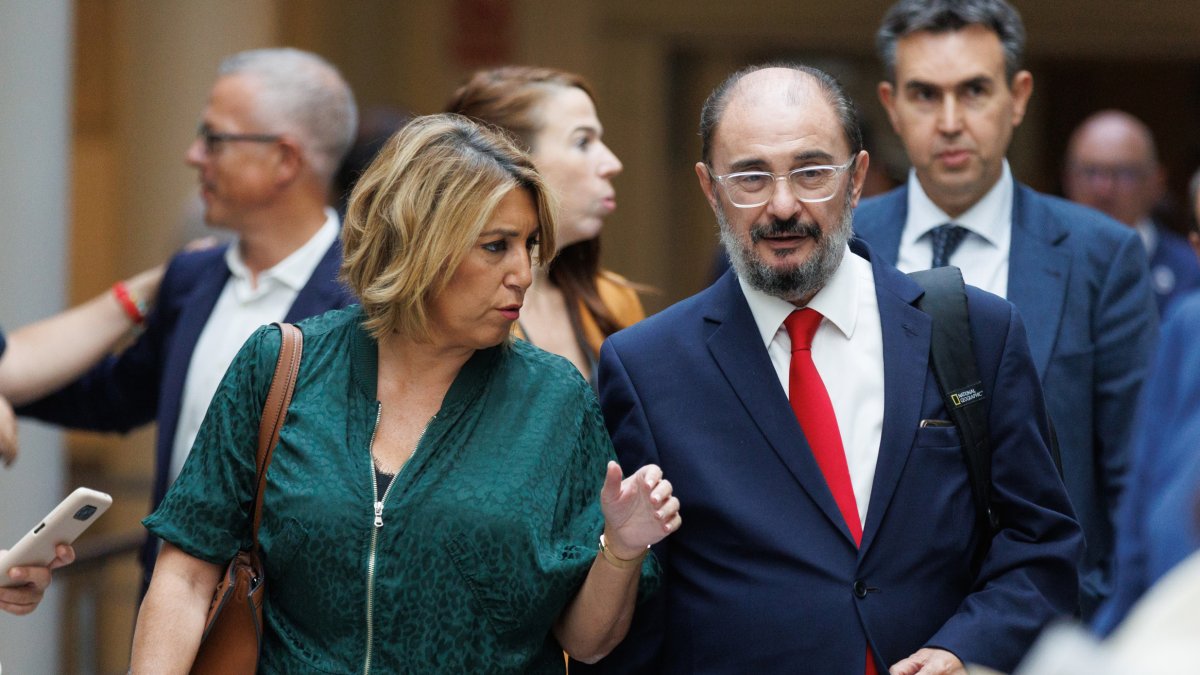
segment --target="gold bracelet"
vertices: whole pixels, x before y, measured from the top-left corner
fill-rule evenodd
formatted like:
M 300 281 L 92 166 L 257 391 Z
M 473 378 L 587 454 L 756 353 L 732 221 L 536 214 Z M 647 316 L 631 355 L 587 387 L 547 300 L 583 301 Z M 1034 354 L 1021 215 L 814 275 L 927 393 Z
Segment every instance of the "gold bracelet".
M 605 535 L 602 533 L 600 537 L 599 549 L 604 559 L 610 564 L 620 569 L 627 569 L 640 567 L 642 562 L 650 548 L 649 546 L 635 558 L 631 559 L 620 558 L 610 551 L 607 545 Z

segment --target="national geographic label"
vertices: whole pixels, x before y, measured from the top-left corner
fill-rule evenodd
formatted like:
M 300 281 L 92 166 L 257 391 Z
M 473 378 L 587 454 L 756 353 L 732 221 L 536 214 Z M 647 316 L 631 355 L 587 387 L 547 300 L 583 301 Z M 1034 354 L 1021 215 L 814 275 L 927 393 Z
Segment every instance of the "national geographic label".
M 972 385 L 951 393 L 950 399 L 954 406 L 957 408 L 983 400 L 985 396 L 980 382 Z

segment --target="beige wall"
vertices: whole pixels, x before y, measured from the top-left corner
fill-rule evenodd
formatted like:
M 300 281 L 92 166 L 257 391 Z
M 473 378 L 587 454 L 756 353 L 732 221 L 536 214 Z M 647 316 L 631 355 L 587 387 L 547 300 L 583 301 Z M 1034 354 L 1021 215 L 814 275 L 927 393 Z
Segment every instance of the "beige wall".
M 243 47 L 288 43 L 323 53 L 343 69 L 364 105 L 398 105 L 423 113 L 438 111 L 457 81 L 479 64 L 457 44 L 490 39 L 500 45 L 484 52 L 513 61 L 551 65 L 581 71 L 596 83 L 609 140 L 628 167 L 618 182 L 620 208 L 605 233 L 606 254 L 612 266 L 661 286 L 672 300 L 693 287 L 691 259 L 664 259 L 658 253 L 679 250 L 674 236 L 662 233 L 695 216 L 690 206 L 676 203 L 691 175 L 695 118 L 704 94 L 728 71 L 750 62 L 781 55 L 811 60 L 840 72 L 883 141 L 891 136 L 874 100 L 873 29 L 886 3 L 766 2 L 740 3 L 706 0 L 683 3 L 649 3 L 638 0 L 407 0 L 401 3 L 388 0 L 268 0 L 191 3 L 180 0 L 79 0 L 76 124 L 76 252 L 72 287 L 81 298 L 117 275 L 157 260 L 177 246 L 182 235 L 175 226 L 195 183 L 180 161 L 220 55 Z M 1027 19 L 1031 65 L 1065 60 L 1136 60 L 1200 65 L 1200 9 L 1190 0 L 1137 3 L 1068 0 L 1046 3 L 1018 2 Z M 1014 163 L 1038 183 L 1050 184 L 1054 175 L 1042 168 L 1046 113 L 1038 107 L 1054 97 L 1039 87 L 1030 117 L 1013 147 Z M 481 7 L 499 7 L 507 17 L 490 36 L 462 17 Z M 699 246 L 685 245 L 685 258 L 699 252 Z M 882 149 L 895 160 L 895 145 Z M 696 231 L 712 234 L 707 221 Z
M 219 55 L 250 45 L 291 44 L 322 53 L 343 69 L 363 105 L 400 105 L 420 113 L 437 112 L 460 79 L 488 58 L 556 66 L 582 72 L 595 82 L 609 142 L 627 166 L 617 181 L 619 208 L 604 232 L 606 261 L 618 271 L 661 288 L 664 294 L 647 300 L 656 309 L 697 289 L 705 278 L 702 270 L 714 247 L 713 224 L 691 183 L 696 116 L 704 95 L 726 72 L 747 63 L 784 55 L 826 66 L 844 79 L 880 140 L 878 160 L 903 170 L 903 157 L 873 96 L 876 77 L 872 32 L 887 2 L 834 3 L 809 1 L 648 3 L 641 0 L 354 0 L 288 0 L 211 3 L 139 0 L 79 0 L 81 27 L 96 17 L 107 22 L 108 31 L 80 33 L 80 55 L 88 58 L 86 70 L 102 73 L 104 86 L 81 87 L 80 108 L 108 125 L 97 130 L 82 114 L 77 142 L 79 173 L 97 177 L 79 184 L 97 203 L 89 218 L 119 217 L 118 222 L 76 227 L 76 238 L 103 254 L 104 263 L 78 261 L 77 290 L 87 274 L 89 290 L 121 271 L 150 263 L 176 246 L 182 235 L 162 223 L 176 218 L 194 183 L 179 161 Z M 1018 1 L 1027 20 L 1031 66 L 1072 59 L 1085 62 L 1109 59 L 1200 65 L 1200 9 L 1190 0 L 1137 3 L 1067 0 L 1050 3 Z M 1072 83 L 1056 81 L 1052 92 L 1038 79 L 1029 119 L 1015 139 L 1011 155 L 1017 174 L 1036 186 L 1053 190 L 1057 176 L 1046 148 L 1061 150 L 1045 130 L 1063 124 L 1045 108 Z
M 608 141 L 627 167 L 617 183 L 619 207 L 603 234 L 607 264 L 631 278 L 658 287 L 662 292 L 645 300 L 652 311 L 703 287 L 716 245 L 715 226 L 695 182 L 692 166 L 698 155 L 696 120 L 703 97 L 724 75 L 744 64 L 778 56 L 800 57 L 828 67 L 844 79 L 880 138 L 880 158 L 903 161 L 873 97 L 876 69 L 871 36 L 886 3 L 781 0 L 658 2 L 639 0 L 214 0 L 77 0 L 70 293 L 75 302 L 100 291 L 116 278 L 163 259 L 197 229 L 186 224 L 196 178 L 181 162 L 221 55 L 244 48 L 288 44 L 320 52 L 344 70 L 362 105 L 400 105 L 420 113 L 437 112 L 461 77 L 492 59 L 557 66 L 581 72 L 595 83 Z M 1069 99 L 1104 101 L 1120 92 L 1173 112 L 1170 120 L 1197 119 L 1200 107 L 1193 77 L 1200 65 L 1200 7 L 1192 0 L 1131 3 L 1118 0 L 1018 1 L 1028 24 L 1030 64 L 1046 71 L 1066 61 L 1097 75 L 1083 93 L 1067 75 L 1039 81 L 1029 119 L 1016 137 L 1012 155 L 1017 174 L 1041 187 L 1053 188 L 1057 136 L 1070 119 L 1058 113 Z M 72 444 L 76 472 L 98 477 L 119 493 L 118 508 L 106 519 L 109 532 L 137 532 L 149 489 L 150 431 L 126 440 L 75 435 Z M 126 657 L 136 571 L 131 563 L 118 570 L 103 647 L 103 673 L 121 669 Z M 1105 61 L 1131 62 L 1144 72 L 1168 66 L 1172 75 L 1147 91 L 1137 77 L 1105 82 Z M 1174 124 L 1179 163 L 1200 162 L 1200 141 L 1189 128 Z
M 64 272 L 67 264 L 63 252 L 67 235 L 67 192 L 68 186 L 71 8 L 69 0 L 46 0 L 35 3 L 0 2 L 0 99 L 0 199 L 5 215 L 0 251 L 0 326 L 12 329 L 61 307 L 65 297 Z M 8 548 L 30 530 L 66 493 L 66 463 L 60 433 L 40 425 L 22 421 L 19 432 L 20 454 L 14 465 L 0 468 L 0 548 Z M 67 611 L 61 595 L 47 596 L 35 615 L 15 616 L 0 611 L 0 668 L 10 673 L 58 672 L 60 646 L 65 644 L 56 628 Z

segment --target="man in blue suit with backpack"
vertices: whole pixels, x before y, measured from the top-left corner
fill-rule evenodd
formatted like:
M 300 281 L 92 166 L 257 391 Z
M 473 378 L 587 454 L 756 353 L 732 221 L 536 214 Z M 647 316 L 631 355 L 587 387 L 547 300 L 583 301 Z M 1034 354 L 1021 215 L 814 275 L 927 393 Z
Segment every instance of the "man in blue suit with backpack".
M 940 320 L 921 310 L 927 291 L 852 236 L 852 220 L 868 165 L 854 107 L 836 81 L 819 70 L 791 64 L 741 70 L 712 92 L 701 115 L 702 159 L 695 169 L 731 260 L 731 269 L 707 290 L 610 337 L 601 351 L 598 383 L 605 420 L 623 466 L 657 462 L 687 505 L 687 524 L 654 550 L 663 571 L 661 589 L 639 605 L 627 639 L 594 667 L 572 666 L 572 672 L 683 674 L 699 673 L 962 674 L 968 662 L 1010 672 L 1046 622 L 1075 608 L 1082 537 L 1050 454 L 1042 393 L 1020 319 L 1008 301 L 960 284 L 969 329 L 953 337 L 969 349 L 979 380 L 943 394 L 931 362 Z M 971 472 L 954 410 L 959 406 L 985 410 L 989 497 L 979 501 Z

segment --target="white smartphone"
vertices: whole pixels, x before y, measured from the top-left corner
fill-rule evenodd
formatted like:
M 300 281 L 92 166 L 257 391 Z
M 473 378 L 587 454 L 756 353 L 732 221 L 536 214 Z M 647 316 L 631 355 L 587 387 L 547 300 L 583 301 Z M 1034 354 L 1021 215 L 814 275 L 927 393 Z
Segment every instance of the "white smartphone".
M 20 566 L 46 566 L 55 559 L 55 546 L 62 543 L 70 544 L 105 512 L 112 503 L 111 495 L 80 486 L 54 508 L 45 518 L 10 549 L 0 555 L 0 586 L 19 585 L 8 577 L 8 569 Z

